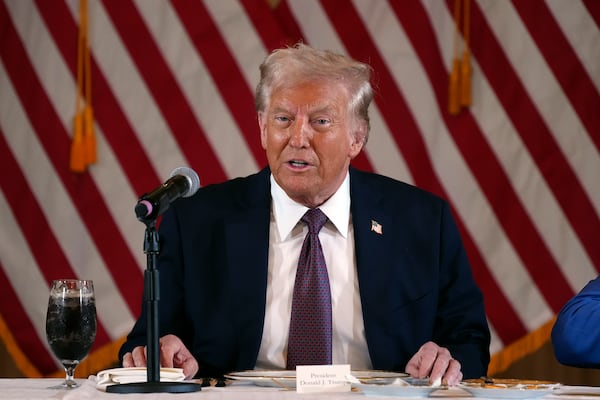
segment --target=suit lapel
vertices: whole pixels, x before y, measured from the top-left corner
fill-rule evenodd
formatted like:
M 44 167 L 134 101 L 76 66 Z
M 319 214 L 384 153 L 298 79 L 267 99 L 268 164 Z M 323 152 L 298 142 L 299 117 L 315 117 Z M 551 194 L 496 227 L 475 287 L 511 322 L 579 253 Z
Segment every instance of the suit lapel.
M 380 365 L 379 359 L 385 358 L 386 349 L 379 345 L 376 338 L 381 337 L 382 321 L 385 317 L 385 309 L 384 288 L 389 287 L 388 279 L 390 278 L 389 268 L 393 250 L 399 244 L 394 242 L 393 236 L 389 231 L 393 226 L 394 222 L 385 205 L 384 194 L 369 181 L 364 178 L 363 174 L 351 169 L 351 190 L 352 202 L 351 207 L 354 230 L 357 272 L 365 330 L 365 334 L 370 355 L 373 365 Z
M 351 209 L 354 229 L 357 270 L 363 304 L 363 308 L 369 305 L 373 294 L 377 292 L 378 286 L 386 280 L 385 275 L 377 272 L 386 264 L 384 261 L 390 256 L 390 237 L 386 233 L 386 229 L 392 226 L 392 220 L 383 206 L 383 194 L 371 187 L 369 182 L 365 182 L 362 175 L 351 170 L 351 194 L 352 198 Z
M 238 207 L 224 220 L 224 242 L 227 246 L 225 266 L 228 274 L 227 279 L 229 286 L 227 292 L 232 305 L 231 309 L 232 315 L 239 341 L 240 359 L 241 364 L 252 363 L 252 367 L 258 353 L 263 329 L 267 279 L 270 208 L 270 195 L 269 170 L 265 169 L 255 176 L 248 179 L 244 188 L 240 191 Z

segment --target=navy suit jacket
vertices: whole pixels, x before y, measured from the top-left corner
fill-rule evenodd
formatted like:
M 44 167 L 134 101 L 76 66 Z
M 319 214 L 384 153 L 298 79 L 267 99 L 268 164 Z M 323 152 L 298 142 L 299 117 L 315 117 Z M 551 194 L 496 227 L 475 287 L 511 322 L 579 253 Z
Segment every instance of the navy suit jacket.
M 489 334 L 481 292 L 474 282 L 465 251 L 447 203 L 427 192 L 383 176 L 360 171 L 350 168 L 351 212 L 354 226 L 356 265 L 369 355 L 375 369 L 403 371 L 408 361 L 426 341 L 431 340 L 449 349 L 455 359 L 461 362 L 465 378 L 486 375 L 489 358 Z M 266 296 L 270 211 L 270 170 L 266 168 L 257 174 L 202 188 L 192 197 L 178 200 L 164 215 L 160 228 L 161 251 L 158 263 L 160 278 L 160 299 L 159 306 L 160 336 L 171 333 L 180 337 L 200 363 L 199 376 L 254 368 L 262 337 Z M 120 352 L 120 356 L 136 346 L 146 344 L 146 306 Z M 371 229 L 372 220 L 382 225 L 382 235 Z
M 600 368 L 600 276 L 590 282 L 575 296 L 567 302 L 558 315 L 553 328 L 551 337 L 555 355 L 559 362 L 570 366 Z

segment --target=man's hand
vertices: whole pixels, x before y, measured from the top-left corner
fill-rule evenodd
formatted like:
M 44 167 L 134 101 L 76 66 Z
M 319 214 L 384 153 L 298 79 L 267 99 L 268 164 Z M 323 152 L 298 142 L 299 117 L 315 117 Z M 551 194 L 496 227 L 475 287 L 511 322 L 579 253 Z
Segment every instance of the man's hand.
M 452 386 L 457 385 L 462 379 L 463 375 L 461 371 L 461 365 L 457 360 L 453 359 L 448 349 L 439 346 L 433 342 L 426 342 L 410 360 L 406 367 L 406 372 L 412 376 L 418 378 L 424 378 L 429 376 L 431 383 L 438 382 Z
M 197 361 L 179 338 L 174 335 L 166 335 L 159 339 L 160 355 L 160 363 L 161 367 L 172 368 L 182 368 L 186 379 L 192 379 L 198 371 L 199 367 Z M 123 367 L 147 367 L 147 354 L 145 346 L 137 346 L 132 352 L 124 354 L 122 362 Z

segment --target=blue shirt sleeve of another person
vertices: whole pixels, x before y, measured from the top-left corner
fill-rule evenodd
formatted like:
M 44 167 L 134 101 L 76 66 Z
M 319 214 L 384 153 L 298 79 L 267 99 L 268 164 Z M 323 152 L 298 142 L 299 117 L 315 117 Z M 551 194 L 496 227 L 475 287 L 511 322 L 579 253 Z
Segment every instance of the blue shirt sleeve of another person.
M 559 313 L 553 328 L 551 337 L 555 355 L 558 361 L 563 364 L 576 367 L 595 368 L 600 368 L 600 275 L 587 284 L 579 293 L 566 303 Z

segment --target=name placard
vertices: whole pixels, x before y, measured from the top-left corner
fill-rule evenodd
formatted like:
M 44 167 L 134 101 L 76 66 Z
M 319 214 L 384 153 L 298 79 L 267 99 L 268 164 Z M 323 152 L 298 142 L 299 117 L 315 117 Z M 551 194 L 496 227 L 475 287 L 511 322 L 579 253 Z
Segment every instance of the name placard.
M 296 366 L 296 389 L 298 393 L 333 392 L 349 392 L 351 389 L 351 384 L 347 381 L 346 376 L 350 374 L 350 365 L 346 364 L 342 365 L 332 365 Z

